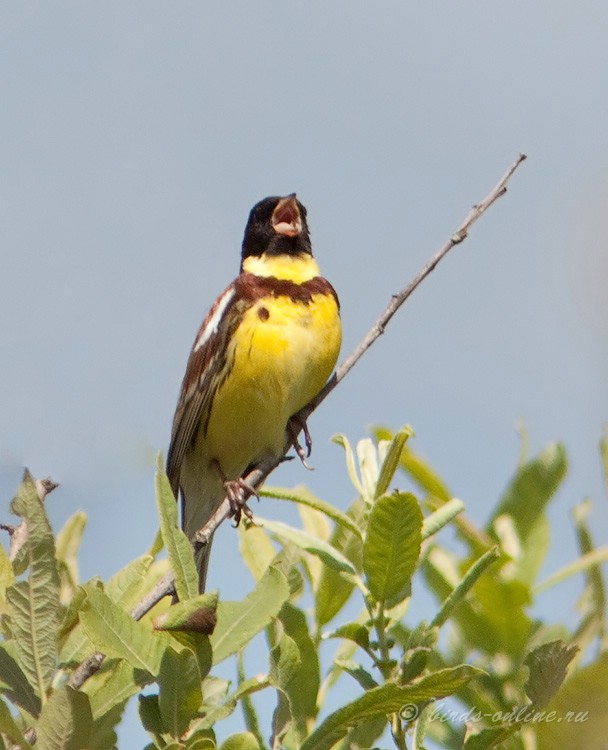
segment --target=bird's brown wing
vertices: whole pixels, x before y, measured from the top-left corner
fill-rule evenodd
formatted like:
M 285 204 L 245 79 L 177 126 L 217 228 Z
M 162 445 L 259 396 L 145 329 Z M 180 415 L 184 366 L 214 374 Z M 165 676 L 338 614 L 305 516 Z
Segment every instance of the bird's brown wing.
M 242 316 L 243 304 L 237 297 L 234 281 L 217 299 L 211 308 L 200 328 L 190 353 L 173 421 L 171 441 L 167 458 L 167 474 L 176 499 L 178 495 L 181 467 L 186 452 L 195 439 L 199 429 L 206 430 L 215 393 L 230 369 L 231 364 L 227 360 L 228 344 Z

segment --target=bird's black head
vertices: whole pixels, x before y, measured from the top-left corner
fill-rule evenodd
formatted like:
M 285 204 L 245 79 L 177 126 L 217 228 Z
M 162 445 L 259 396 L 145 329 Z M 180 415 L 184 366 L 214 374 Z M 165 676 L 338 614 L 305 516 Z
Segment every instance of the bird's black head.
M 279 255 L 283 254 L 294 255 L 305 253 L 312 255 L 309 232 L 306 220 L 306 210 L 294 193 L 284 197 L 268 197 L 259 202 L 251 210 L 245 230 L 242 247 L 242 260 L 251 256 L 260 256 L 265 253 L 269 255 Z

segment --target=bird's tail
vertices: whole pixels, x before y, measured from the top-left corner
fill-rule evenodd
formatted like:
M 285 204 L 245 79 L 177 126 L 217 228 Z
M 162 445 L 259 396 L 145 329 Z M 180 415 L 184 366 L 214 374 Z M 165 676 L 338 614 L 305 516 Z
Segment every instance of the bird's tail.
M 195 554 L 195 561 L 199 577 L 199 592 L 200 594 L 204 593 L 205 589 L 206 580 L 213 536 L 211 536 L 206 545 L 198 549 Z
M 200 466 L 196 472 L 181 471 L 182 527 L 188 538 L 192 540 L 196 532 L 203 527 L 221 503 L 225 495 L 223 483 L 218 476 L 211 472 L 205 476 L 201 476 Z M 212 540 L 212 536 L 206 545 L 200 548 L 195 554 L 195 560 L 199 576 L 199 594 L 204 592 Z

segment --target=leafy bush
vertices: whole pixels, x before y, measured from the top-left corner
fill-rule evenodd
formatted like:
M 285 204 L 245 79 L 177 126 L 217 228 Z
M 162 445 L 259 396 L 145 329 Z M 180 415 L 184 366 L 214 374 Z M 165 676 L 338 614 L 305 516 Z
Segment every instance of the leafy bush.
M 608 548 L 594 548 L 587 522 L 589 502 L 576 507 L 573 517 L 581 557 L 541 584 L 536 581 L 549 544 L 548 505 L 566 474 L 566 455 L 562 445 L 549 445 L 540 455 L 519 466 L 485 529 L 474 524 L 434 470 L 408 446 L 409 428 L 392 435 L 378 429 L 375 442 L 363 439 L 354 451 L 346 439 L 338 436 L 357 497 L 345 513 L 302 490 L 266 489 L 263 494 L 298 504 L 302 528 L 270 520 L 239 530 L 241 553 L 256 585 L 242 602 L 219 601 L 216 594 L 197 595 L 197 578 L 190 547 L 177 525 L 176 505 L 160 468 L 155 482 L 162 530 L 152 547 L 104 583 L 96 578 L 78 583 L 76 557 L 85 523 L 83 513 L 74 514 L 54 540 L 35 482 L 27 474 L 11 506 L 23 523 L 13 534 L 10 557 L 0 548 L 0 610 L 4 640 L 0 646 L 0 748 L 37 746 L 46 750 L 106 750 L 116 746 L 115 730 L 127 701 L 147 686 L 148 694 L 139 698 L 140 718 L 152 738 L 148 748 L 207 750 L 217 747 L 215 726 L 240 708 L 244 730 L 225 739 L 221 750 L 370 748 L 381 740 L 398 748 L 516 748 L 604 748 L 608 731 L 608 660 L 605 625 L 605 590 L 600 564 L 608 558 Z M 535 594 L 576 573 L 584 578 L 579 623 L 572 633 L 529 616 Z M 246 674 L 243 654 L 254 637 L 264 631 L 268 644 L 268 671 L 255 677 Z M 414 592 L 424 583 L 436 598 L 438 610 L 430 622 L 417 622 L 411 602 L 413 575 L 417 574 Z M 172 570 L 180 603 L 172 606 L 167 596 L 143 615 L 153 589 Z M 269 690 L 276 695 L 273 717 L 258 717 L 254 695 Z M 236 660 L 237 685 L 212 675 L 213 667 L 227 658 Z M 351 679 L 358 696 L 345 703 L 336 680 Z M 336 643 L 330 665 L 321 663 L 320 646 Z M 450 524 L 458 544 L 441 543 L 439 531 Z M 391 487 L 406 481 L 421 495 Z M 608 447 L 601 444 L 606 472 Z M 164 546 L 169 560 L 158 559 Z

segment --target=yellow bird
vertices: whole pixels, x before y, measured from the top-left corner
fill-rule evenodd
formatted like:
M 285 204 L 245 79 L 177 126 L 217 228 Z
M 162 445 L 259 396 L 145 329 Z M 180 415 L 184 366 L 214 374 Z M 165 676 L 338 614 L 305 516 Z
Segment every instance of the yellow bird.
M 190 539 L 209 519 L 226 495 L 236 500 L 244 484 L 241 477 L 263 459 L 281 456 L 292 442 L 303 458 L 302 450 L 297 443 L 297 434 L 303 427 L 309 453 L 310 441 L 306 427 L 290 419 L 317 395 L 335 367 L 341 343 L 341 327 L 338 296 L 330 283 L 320 275 L 318 265 L 313 257 L 305 208 L 293 194 L 283 197 L 269 197 L 256 204 L 251 210 L 244 234 L 240 274 L 215 301 L 200 328 L 189 357 L 174 418 L 166 469 L 175 496 L 181 495 L 183 529 Z M 197 555 L 201 593 L 204 589 L 211 541 Z

